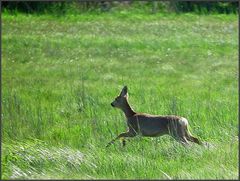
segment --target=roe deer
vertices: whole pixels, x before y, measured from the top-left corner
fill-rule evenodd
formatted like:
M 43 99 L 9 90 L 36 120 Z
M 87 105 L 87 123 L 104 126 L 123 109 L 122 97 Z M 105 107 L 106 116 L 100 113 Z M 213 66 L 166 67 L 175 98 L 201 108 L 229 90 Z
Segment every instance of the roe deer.
M 168 134 L 183 144 L 188 144 L 188 141 L 194 142 L 200 145 L 202 145 L 198 138 L 192 136 L 188 129 L 188 120 L 183 117 L 172 115 L 163 116 L 159 115 L 152 115 L 144 113 L 136 113 L 130 106 L 128 102 L 128 97 L 127 86 L 124 86 L 119 96 L 118 95 L 111 104 L 113 107 L 120 108 L 124 113 L 127 119 L 128 131 L 120 134 L 117 137 L 107 144 L 107 147 L 114 143 L 118 139 L 123 139 L 123 147 L 126 143 L 124 138 L 129 137 L 133 137 L 139 134 L 143 136 L 150 137 L 154 137 L 161 136 L 165 134 Z

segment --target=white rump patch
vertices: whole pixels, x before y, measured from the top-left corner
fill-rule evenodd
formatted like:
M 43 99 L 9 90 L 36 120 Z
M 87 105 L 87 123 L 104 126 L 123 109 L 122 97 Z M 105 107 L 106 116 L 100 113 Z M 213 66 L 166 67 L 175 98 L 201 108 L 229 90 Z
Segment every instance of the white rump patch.
M 187 119 L 182 117 L 179 121 L 179 123 L 183 126 L 187 126 L 188 124 L 188 120 Z

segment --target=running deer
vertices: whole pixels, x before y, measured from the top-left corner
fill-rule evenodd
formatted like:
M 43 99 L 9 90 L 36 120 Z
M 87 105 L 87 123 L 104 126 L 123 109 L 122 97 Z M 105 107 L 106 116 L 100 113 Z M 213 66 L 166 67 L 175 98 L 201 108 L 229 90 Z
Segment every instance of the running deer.
M 174 139 L 185 145 L 189 143 L 189 141 L 202 145 L 198 138 L 192 136 L 188 129 L 188 120 L 183 117 L 172 115 L 163 116 L 161 115 L 152 115 L 144 113 L 138 113 L 134 111 L 131 107 L 128 102 L 128 93 L 127 86 L 124 86 L 119 96 L 118 95 L 111 104 L 111 106 L 121 109 L 124 113 L 126 117 L 127 121 L 128 128 L 127 132 L 121 133 L 117 137 L 107 144 L 106 148 L 107 147 L 114 143 L 118 139 L 122 139 L 123 146 L 125 146 L 126 142 L 124 138 L 129 137 L 135 137 L 136 135 L 140 135 L 148 137 L 154 137 L 161 136 L 167 134 L 171 135 Z

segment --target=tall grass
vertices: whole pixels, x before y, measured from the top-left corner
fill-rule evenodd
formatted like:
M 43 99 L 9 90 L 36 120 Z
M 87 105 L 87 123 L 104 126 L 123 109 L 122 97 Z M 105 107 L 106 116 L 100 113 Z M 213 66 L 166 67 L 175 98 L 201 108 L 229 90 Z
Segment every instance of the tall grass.
M 120 12 L 122 13 L 112 13 L 80 15 L 68 15 L 57 18 L 49 15 L 15 15 L 3 14 L 2 47 L 2 117 L 3 133 L 2 156 L 3 178 L 64 178 L 91 179 L 95 178 L 122 179 L 142 179 L 146 178 L 159 179 L 222 179 L 237 178 L 238 168 L 238 128 L 237 115 L 238 105 L 237 78 L 238 74 L 237 63 L 237 15 L 206 15 L 202 16 L 190 14 L 175 15 L 157 14 L 148 15 L 140 13 Z M 128 141 L 125 149 L 118 143 L 107 149 L 105 147 L 108 141 L 126 129 L 125 117 L 120 110 L 111 109 L 110 102 L 116 97 L 124 84 L 129 86 L 129 102 L 136 111 L 158 114 L 177 114 L 185 117 L 190 121 L 191 132 L 202 140 L 211 143 L 212 147 L 206 148 L 195 145 L 185 148 L 168 136 L 157 138 L 144 138 L 139 136 Z

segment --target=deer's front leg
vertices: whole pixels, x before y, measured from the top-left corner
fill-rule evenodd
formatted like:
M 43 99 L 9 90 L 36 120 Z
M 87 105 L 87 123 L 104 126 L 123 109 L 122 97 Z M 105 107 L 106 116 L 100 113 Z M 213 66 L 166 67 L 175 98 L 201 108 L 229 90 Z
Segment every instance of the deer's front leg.
M 129 132 L 122 133 L 120 134 L 114 139 L 110 142 L 108 143 L 106 147 L 110 146 L 112 144 L 118 139 L 128 137 L 134 137 L 136 134 L 132 132 L 129 131 Z M 123 140 L 123 146 L 125 146 L 125 140 Z

